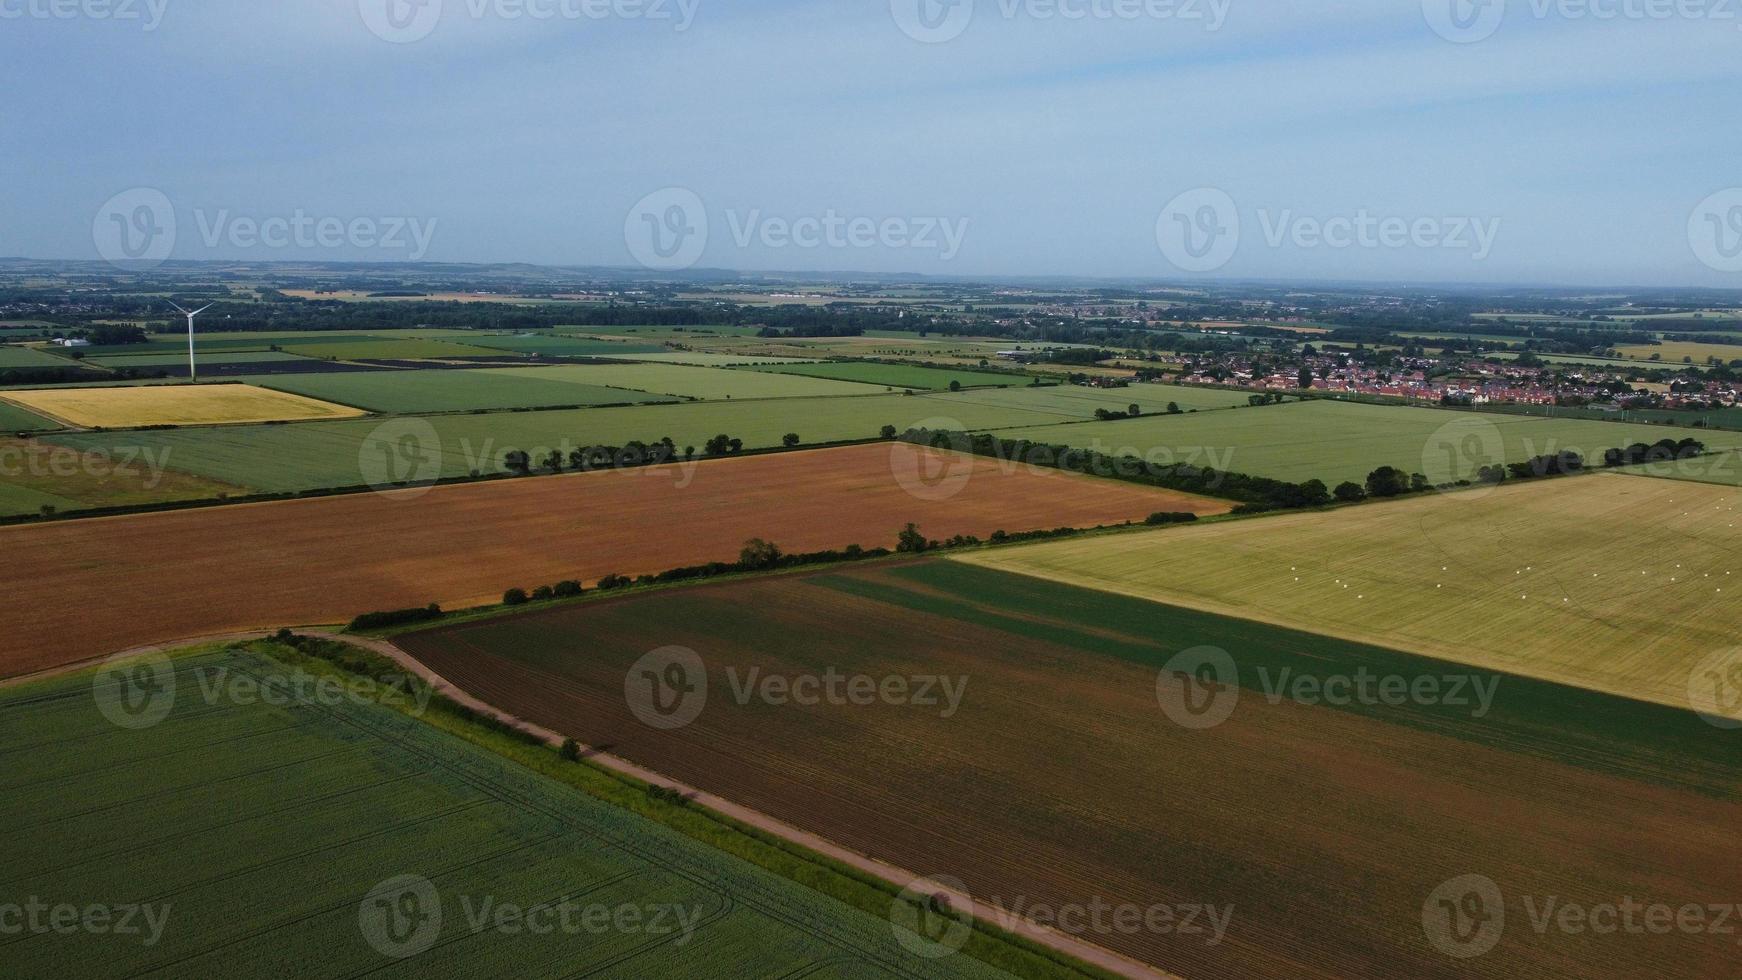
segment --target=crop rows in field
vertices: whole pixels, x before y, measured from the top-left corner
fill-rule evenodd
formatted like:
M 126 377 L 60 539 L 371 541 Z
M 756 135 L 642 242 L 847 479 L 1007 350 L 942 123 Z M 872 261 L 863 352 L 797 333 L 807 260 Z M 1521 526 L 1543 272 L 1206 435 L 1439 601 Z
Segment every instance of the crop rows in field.
M 463 689 L 513 712 L 886 861 L 960 879 L 976 897 L 1014 911 L 1027 907 L 1217 908 L 1232 913 L 1224 939 L 1143 927 L 1074 933 L 1186 977 L 1403 976 L 1572 977 L 1700 973 L 1738 962 L 1732 938 L 1713 935 L 1630 936 L 1626 944 L 1529 929 L 1521 895 L 1588 905 L 1626 895 L 1642 903 L 1726 902 L 1742 888 L 1742 865 L 1719 860 L 1742 808 L 1737 736 L 1679 711 L 1265 625 L 949 562 L 920 562 L 675 590 L 414 632 L 395 641 Z M 1423 907 L 1442 881 L 1477 873 L 1504 883 L 1510 927 L 1491 954 L 1458 962 L 1432 946 L 1423 930 Z M 1158 674 L 1176 653 L 1209 644 L 1233 653 L 1239 696 L 1226 722 L 1197 730 L 1174 723 L 1158 703 Z M 1338 704 L 1266 695 L 1287 672 L 1316 679 L 1365 672 L 1414 686 L 1422 678 L 1485 678 L 1493 697 L 1484 712 L 1468 686 L 1464 701 Z M 676 646 L 696 651 L 705 674 L 685 677 L 705 697 L 689 725 L 672 730 L 643 724 L 624 694 L 646 652 Z M 755 678 L 813 678 L 950 678 L 957 702 L 874 698 L 865 703 L 756 696 Z
M 1155 512 L 1226 513 L 1226 502 L 1049 470 L 1004 470 L 990 460 L 956 457 L 897 443 L 434 488 L 414 500 L 374 493 L 0 528 L 0 547 L 17 566 L 33 570 L 0 593 L 0 614 L 12 643 L 0 649 L 0 677 L 73 662 L 152 642 L 293 624 L 344 623 L 365 612 L 440 604 L 448 608 L 495 602 L 509 589 L 736 561 L 746 540 L 763 537 L 791 553 L 895 546 L 902 527 L 914 521 L 933 538 L 1139 522 Z M 902 478 L 934 467 L 966 467 L 959 492 L 932 498 Z M 59 597 L 104 594 L 103 603 L 68 603 Z M 111 589 L 115 582 L 151 582 L 151 588 Z
M 167 719 L 139 730 L 119 727 L 98 706 L 127 716 L 119 675 L 53 682 L 0 694 L 0 731 L 8 748 L 0 855 L 0 903 L 155 909 L 155 934 L 25 931 L 0 936 L 0 958 L 14 976 L 109 977 L 151 972 L 234 977 L 348 976 L 381 971 L 394 976 L 571 975 L 601 971 L 625 977 L 792 975 L 830 963 L 863 975 L 912 969 L 887 923 L 832 902 L 392 712 L 351 699 L 318 696 L 277 661 L 231 652 L 177 660 L 151 676 L 172 702 Z M 565 900 L 580 911 L 604 910 L 604 925 L 576 916 L 554 932 L 499 927 L 477 912 L 547 909 Z M 961 977 L 998 975 L 959 956 L 926 969 Z M 410 875 L 428 890 L 372 895 L 378 884 Z M 260 683 L 267 698 L 233 684 Z M 639 921 L 616 916 L 633 908 Z

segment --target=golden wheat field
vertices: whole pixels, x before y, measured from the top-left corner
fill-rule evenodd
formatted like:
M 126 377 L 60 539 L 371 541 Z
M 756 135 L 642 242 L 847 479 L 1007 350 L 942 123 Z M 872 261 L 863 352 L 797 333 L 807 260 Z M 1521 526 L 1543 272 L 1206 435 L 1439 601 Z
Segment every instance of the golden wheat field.
M 352 418 L 367 414 L 361 410 L 306 397 L 242 384 L 188 385 L 73 388 L 9 391 L 1 399 L 74 426 L 90 428 L 125 428 L 164 425 L 205 425 Z
M 1692 700 L 1704 667 L 1742 646 L 1742 495 L 1737 489 L 1624 475 L 1602 474 L 1403 500 L 1389 504 L 966 554 L 956 560 L 1335 636 L 1680 707 L 1708 707 Z M 1720 709 L 1742 718 L 1742 706 L 1725 703 Z

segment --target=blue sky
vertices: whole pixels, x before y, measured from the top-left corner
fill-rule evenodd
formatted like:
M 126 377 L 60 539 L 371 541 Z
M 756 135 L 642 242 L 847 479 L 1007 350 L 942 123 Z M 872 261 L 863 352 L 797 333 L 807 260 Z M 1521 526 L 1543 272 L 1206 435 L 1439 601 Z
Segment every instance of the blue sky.
M 1186 8 L 1136 0 L 963 0 L 935 9 L 946 37 L 927 44 L 904 32 L 918 0 L 613 0 L 587 0 L 609 16 L 582 16 L 582 0 L 433 0 L 396 44 L 377 35 L 388 0 L 62 0 L 77 16 L 53 17 L 49 0 L 0 0 L 1 255 L 98 258 L 93 225 L 118 193 L 159 190 L 175 212 L 174 258 L 497 261 L 633 266 L 647 196 L 681 188 L 707 223 L 672 219 L 701 249 L 687 264 L 759 270 L 852 270 L 960 275 L 1204 276 L 1742 287 L 1742 272 L 1702 258 L 1693 241 L 1712 195 L 1742 186 L 1742 3 L 1709 17 L 1599 19 L 1538 0 L 1492 0 L 1505 14 L 1483 39 L 1454 44 L 1430 26 L 1435 0 L 1347 0 L 1306 5 L 1266 0 L 1191 0 Z M 1239 227 L 1237 247 L 1211 270 L 1182 269 L 1161 242 L 1180 196 L 1206 188 L 1224 194 Z M 344 235 L 257 242 L 249 224 L 299 219 L 346 226 Z M 1364 218 L 1413 229 L 1405 241 L 1325 243 Z M 1712 232 L 1729 256 L 1731 198 L 1720 197 Z M 138 20 L 95 17 L 120 3 Z M 383 242 L 394 223 L 423 230 Z M 1047 16 L 1055 2 L 1091 16 Z

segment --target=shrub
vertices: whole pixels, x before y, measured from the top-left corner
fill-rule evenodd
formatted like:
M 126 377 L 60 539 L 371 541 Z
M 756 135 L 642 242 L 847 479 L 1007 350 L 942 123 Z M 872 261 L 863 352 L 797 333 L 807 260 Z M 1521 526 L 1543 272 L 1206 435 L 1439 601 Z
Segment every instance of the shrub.
M 570 580 L 557 583 L 554 589 L 554 595 L 559 598 L 568 598 L 577 597 L 583 594 L 583 587 L 579 582 Z
M 352 631 L 372 630 L 437 619 L 444 615 L 439 605 L 432 604 L 427 607 L 401 610 L 373 612 L 357 616 L 350 624 L 348 628 Z
M 509 606 L 515 606 L 525 604 L 530 601 L 529 597 L 525 590 L 518 588 L 511 588 L 506 591 L 503 596 L 503 604 Z

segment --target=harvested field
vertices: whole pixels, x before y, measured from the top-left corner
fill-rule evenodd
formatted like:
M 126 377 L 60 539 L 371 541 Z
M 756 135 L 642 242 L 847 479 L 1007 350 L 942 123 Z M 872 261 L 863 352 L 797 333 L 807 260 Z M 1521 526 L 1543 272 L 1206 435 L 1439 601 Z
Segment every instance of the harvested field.
M 132 673 L 69 678 L 0 693 L 0 734 L 9 750 L 0 813 L 12 831 L 0 839 L 0 902 L 14 911 L 0 945 L 7 976 L 77 980 L 150 974 L 236 978 L 379 975 L 454 978 L 551 975 L 656 978 L 683 976 L 798 977 L 833 967 L 829 975 L 994 978 L 1007 976 L 965 955 L 930 964 L 903 950 L 885 918 L 846 906 L 361 696 L 333 696 L 341 680 L 248 652 L 210 653 L 146 662 L 145 675 L 171 693 L 161 722 L 125 728 Z M 92 929 L 21 932 L 17 911 L 36 901 L 124 914 L 137 933 Z M 371 903 L 383 896 L 409 902 L 418 930 L 394 929 Z M 528 915 L 494 924 L 467 915 L 479 907 Z M 573 903 L 572 919 L 536 915 L 561 900 Z M 608 923 L 585 926 L 581 915 L 603 909 Z M 414 883 L 416 891 L 375 891 L 382 883 Z M 609 917 L 617 907 L 638 912 L 635 920 Z
M 366 414 L 359 410 L 296 395 L 237 384 L 175 385 L 19 390 L 7 390 L 0 398 L 35 412 L 82 428 L 126 428 L 166 425 L 204 425 L 349 418 Z
M 1347 509 L 1330 514 L 1305 513 L 1158 535 L 1137 534 L 1099 541 L 1054 543 L 962 556 L 974 564 L 1318 632 L 1686 708 L 1692 671 L 1706 658 L 1737 645 L 1742 624 L 1742 497 L 1734 487 L 1601 474 Z
M 1105 907 L 1177 910 L 1178 918 L 1122 928 L 1108 915 L 1065 931 L 1188 977 L 1559 978 L 1734 975 L 1742 959 L 1732 934 L 1598 936 L 1531 928 L 1530 912 L 1550 900 L 1587 909 L 1626 899 L 1658 907 L 1733 902 L 1742 891 L 1742 865 L 1728 859 L 1742 806 L 1741 732 L 1718 729 L 1685 712 L 1517 677 L 1487 675 L 1412 655 L 946 561 L 921 561 L 709 585 L 594 602 L 405 634 L 395 642 L 459 686 L 503 709 L 904 868 L 960 879 L 976 897 L 1010 910 Z M 1210 643 L 1236 656 L 1238 695 L 1226 721 L 1206 729 L 1180 728 L 1158 704 L 1158 674 L 1177 652 Z M 1440 884 L 1475 873 L 1500 884 L 1507 922 L 1497 947 L 1476 959 L 1455 959 L 1430 943 L 1422 918 Z M 1266 681 L 1285 672 L 1321 680 L 1367 672 L 1405 685 L 1448 677 L 1493 684 L 1485 711 L 1480 696 L 1343 704 L 1267 694 Z M 707 692 L 687 727 L 653 728 L 630 707 L 644 654 L 674 645 L 696 651 L 706 676 L 685 671 L 685 688 Z M 843 677 L 835 695 L 800 701 L 803 678 Z M 897 694 L 848 701 L 856 676 Z M 1206 907 L 1230 917 L 1218 943 Z M 1167 928 L 1193 910 L 1197 933 Z
M 0 675 L 18 674 L 151 642 L 254 628 L 346 621 L 363 612 L 440 603 L 447 607 L 498 601 L 505 589 L 735 560 L 745 540 L 761 536 L 794 553 L 854 545 L 892 547 L 903 525 L 914 521 L 931 537 L 1140 521 L 1154 511 L 1226 512 L 1228 503 L 1055 472 L 1002 472 L 995 463 L 883 444 L 662 467 L 438 487 L 410 501 L 396 494 L 364 494 L 0 529 L 0 549 L 31 575 L 16 580 L 0 598 L 0 621 L 8 625 Z M 955 496 L 931 501 L 907 492 L 897 476 L 935 466 L 969 477 Z M 102 602 L 67 601 L 67 596 L 98 596 Z

